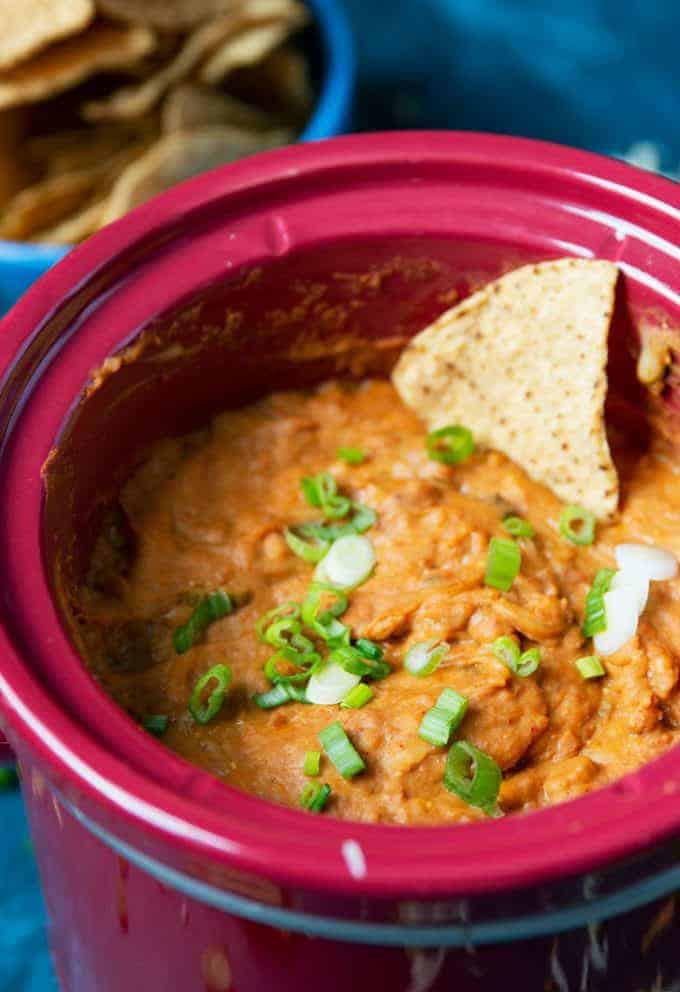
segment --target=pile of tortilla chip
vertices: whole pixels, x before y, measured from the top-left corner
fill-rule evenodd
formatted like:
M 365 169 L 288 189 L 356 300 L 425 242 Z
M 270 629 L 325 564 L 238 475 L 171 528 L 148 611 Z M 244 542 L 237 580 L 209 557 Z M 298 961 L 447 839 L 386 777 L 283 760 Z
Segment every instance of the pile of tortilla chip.
M 0 238 L 66 244 L 82 240 L 107 223 L 174 184 L 220 164 L 290 142 L 304 125 L 314 101 L 306 58 L 296 46 L 296 36 L 310 19 L 302 0 L 23 0 L 0 4 Z

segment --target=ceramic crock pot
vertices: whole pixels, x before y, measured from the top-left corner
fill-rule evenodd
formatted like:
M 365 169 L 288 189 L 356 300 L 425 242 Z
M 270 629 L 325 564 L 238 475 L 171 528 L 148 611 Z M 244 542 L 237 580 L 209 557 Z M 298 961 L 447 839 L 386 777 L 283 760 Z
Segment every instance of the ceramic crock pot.
M 236 791 L 170 753 L 116 708 L 85 671 L 62 623 L 60 590 L 80 576 L 102 508 L 151 439 L 195 428 L 219 409 L 243 403 L 271 389 L 314 382 L 327 375 L 386 374 L 404 342 L 459 295 L 525 261 L 570 254 L 614 259 L 624 275 L 611 342 L 611 394 L 636 430 L 644 425 L 642 400 L 631 367 L 642 324 L 680 326 L 679 187 L 615 162 L 560 147 L 503 137 L 452 133 L 364 135 L 280 150 L 207 174 L 140 208 L 75 250 L 38 282 L 9 314 L 0 333 L 0 720 L 20 760 L 29 818 L 46 898 L 54 963 L 64 992 L 223 992 L 372 990 L 637 990 L 676 988 L 680 977 L 680 946 L 673 894 L 680 886 L 680 752 L 676 750 L 604 790 L 544 811 L 466 826 L 418 828 L 351 823 L 283 808 Z M 658 415 L 672 432 L 678 404 L 671 380 Z M 107 361 L 107 375 L 85 393 L 92 371 Z

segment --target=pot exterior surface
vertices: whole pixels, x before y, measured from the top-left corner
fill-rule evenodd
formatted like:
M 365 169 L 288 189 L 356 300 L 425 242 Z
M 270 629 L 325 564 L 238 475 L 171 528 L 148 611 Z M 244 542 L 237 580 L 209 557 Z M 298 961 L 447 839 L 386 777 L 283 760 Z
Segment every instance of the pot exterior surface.
M 22 762 L 28 808 L 52 926 L 52 945 L 65 992 L 176 989 L 362 989 L 377 985 L 410 992 L 455 988 L 513 988 L 569 990 L 672 988 L 679 979 L 674 894 L 679 887 L 680 759 L 676 751 L 609 787 L 560 807 L 460 829 L 404 828 L 309 818 L 236 791 L 170 753 L 123 714 L 85 672 L 55 606 L 53 577 L 60 551 L 71 568 L 96 527 L 90 511 L 100 491 L 114 491 L 139 445 L 198 426 L 224 405 L 236 405 L 284 383 L 309 384 L 331 374 L 385 373 L 407 339 L 460 296 L 520 263 L 567 254 L 615 259 L 623 271 L 621 318 L 613 329 L 610 375 L 635 425 L 640 424 L 639 387 L 629 367 L 643 321 L 680 325 L 677 231 L 680 198 L 672 185 L 587 155 L 540 144 L 486 136 L 421 134 L 358 137 L 277 152 L 204 176 L 142 208 L 67 256 L 16 306 L 0 340 L 0 478 L 0 573 L 9 593 L 0 597 L 0 718 Z M 84 402 L 74 404 L 92 371 L 126 346 L 143 360 L 124 361 Z M 347 838 L 356 839 L 365 854 L 366 874 L 357 878 L 343 853 Z M 659 404 L 677 419 L 680 391 L 675 380 Z M 41 472 L 49 456 L 51 477 L 46 496 Z
M 337 941 L 249 920 L 214 908 L 159 881 L 143 868 L 144 856 L 127 857 L 94 834 L 51 787 L 37 764 L 22 759 L 25 798 L 47 907 L 51 953 L 63 992 L 119 992 L 126 990 L 194 992 L 305 992 L 322 987 L 325 992 L 374 992 L 382 987 L 397 992 L 499 992 L 509 988 L 555 992 L 653 992 L 675 989 L 680 978 L 680 906 L 674 893 L 609 921 L 597 921 L 562 934 L 497 944 L 451 947 L 381 946 Z

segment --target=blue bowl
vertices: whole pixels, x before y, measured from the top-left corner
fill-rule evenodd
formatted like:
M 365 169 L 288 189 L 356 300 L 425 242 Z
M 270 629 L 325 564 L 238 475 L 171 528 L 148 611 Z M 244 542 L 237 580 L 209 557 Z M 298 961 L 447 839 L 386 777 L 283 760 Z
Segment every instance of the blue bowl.
M 350 124 L 355 76 L 355 62 L 353 37 L 340 0 L 308 0 L 315 22 L 312 34 L 312 71 L 318 64 L 318 97 L 314 111 L 299 140 L 310 141 L 335 136 L 347 130 Z M 69 251 L 67 246 L 38 245 L 0 240 L 0 315 L 10 308 L 30 285 Z

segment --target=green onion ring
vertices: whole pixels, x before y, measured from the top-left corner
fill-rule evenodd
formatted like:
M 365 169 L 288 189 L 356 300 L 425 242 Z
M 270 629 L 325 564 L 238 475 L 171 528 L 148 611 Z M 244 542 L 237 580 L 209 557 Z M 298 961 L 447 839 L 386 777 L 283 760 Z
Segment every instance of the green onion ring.
M 155 714 L 145 717 L 142 721 L 142 727 L 148 732 L 157 737 L 161 737 L 167 729 L 169 724 L 169 716 L 161 714 Z
M 364 770 L 366 766 L 363 760 L 349 739 L 341 723 L 335 721 L 319 732 L 318 737 L 321 744 L 330 761 L 336 768 L 343 778 L 350 779 Z
M 219 712 L 224 702 L 231 680 L 231 671 L 229 667 L 223 664 L 217 664 L 204 674 L 196 684 L 191 694 L 188 706 L 189 711 L 197 722 L 204 725 L 210 722 Z M 204 692 L 211 682 L 216 682 L 207 699 L 203 700 Z
M 489 815 L 493 815 L 496 809 L 497 800 L 502 782 L 502 772 L 497 763 L 488 755 L 467 741 L 457 741 L 450 747 L 446 762 L 444 776 L 444 786 L 451 792 L 470 805 L 481 809 Z
M 474 440 L 471 432 L 466 428 L 459 425 L 452 425 L 440 428 L 429 433 L 426 438 L 426 447 L 429 458 L 447 464 L 457 464 L 467 459 L 475 450 Z
M 299 604 L 293 601 L 287 601 L 270 610 L 259 618 L 255 627 L 258 638 L 263 642 L 267 643 L 265 634 L 270 625 L 277 620 L 288 618 L 295 620 L 300 618 L 301 612 Z
M 311 812 L 318 813 L 322 812 L 326 805 L 331 794 L 331 787 L 327 784 L 321 784 L 309 782 L 303 791 L 300 801 L 301 807 Z
M 317 563 L 321 561 L 331 546 L 331 542 L 312 535 L 307 536 L 302 533 L 304 526 L 303 524 L 296 532 L 296 528 L 285 528 L 284 533 L 284 538 L 288 546 L 297 556 L 310 563 Z
M 609 589 L 616 570 L 609 568 L 604 568 L 597 571 L 586 597 L 584 617 L 582 628 L 583 637 L 589 638 L 606 630 L 607 623 L 604 602 L 604 595 Z
M 321 656 L 316 652 L 301 654 L 291 649 L 281 648 L 265 662 L 264 669 L 265 676 L 275 685 L 280 683 L 287 684 L 297 684 L 306 682 L 321 663 Z M 278 668 L 279 661 L 284 661 L 296 667 L 300 670 L 290 674 L 281 673 Z
M 336 454 L 337 458 L 351 465 L 358 465 L 363 463 L 366 457 L 366 455 L 364 451 L 358 448 L 349 446 L 342 446 L 337 449 Z
M 226 591 L 219 589 L 205 597 L 197 604 L 186 624 L 176 628 L 173 633 L 173 643 L 176 653 L 182 654 L 191 649 L 209 625 L 232 612 L 233 606 L 231 599 Z
M 514 537 L 522 537 L 531 538 L 535 536 L 535 530 L 530 522 L 516 515 L 509 515 L 503 519 L 503 526 L 507 533 Z
M 293 702 L 308 703 L 304 689 L 292 684 L 277 682 L 272 688 L 263 693 L 255 694 L 252 698 L 253 702 L 261 709 L 272 709 L 289 702 Z
M 448 687 L 443 690 L 438 698 L 437 703 L 424 714 L 419 727 L 419 736 L 435 746 L 443 746 L 447 745 L 453 732 L 459 727 L 468 709 L 468 699 L 454 690 Z
M 592 544 L 595 538 L 596 519 L 593 513 L 577 505 L 568 505 L 562 511 L 560 518 L 560 533 L 573 544 L 582 546 Z
M 606 671 L 599 657 L 594 655 L 582 657 L 576 660 L 574 664 L 583 678 L 587 680 L 602 677 L 606 675 Z
M 487 557 L 484 581 L 486 585 L 506 592 L 510 589 L 521 567 L 521 549 L 514 541 L 493 537 L 490 542 Z

